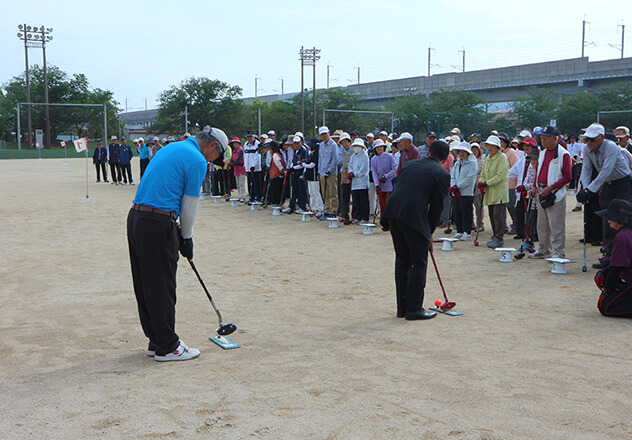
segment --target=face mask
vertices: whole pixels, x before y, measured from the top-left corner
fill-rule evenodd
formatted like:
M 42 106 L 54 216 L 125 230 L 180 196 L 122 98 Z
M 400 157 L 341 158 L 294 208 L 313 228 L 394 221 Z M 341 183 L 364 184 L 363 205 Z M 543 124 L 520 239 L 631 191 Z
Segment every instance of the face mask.
M 363 149 L 362 147 L 357 146 L 353 148 L 354 152 L 356 153 L 360 153 Z

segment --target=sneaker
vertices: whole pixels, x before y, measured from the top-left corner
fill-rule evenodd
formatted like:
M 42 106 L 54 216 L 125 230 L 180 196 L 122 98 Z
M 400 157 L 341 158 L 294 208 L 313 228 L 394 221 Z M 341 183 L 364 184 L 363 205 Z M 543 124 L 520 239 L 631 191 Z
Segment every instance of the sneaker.
M 148 348 L 146 354 L 150 357 L 154 357 L 155 355 L 155 345 L 154 343 L 150 341 L 148 345 Z
M 290 211 L 291 211 L 289 207 L 282 209 L 282 211 L 280 212 L 285 213 L 290 213 Z
M 303 213 L 307 212 L 302 209 L 300 208 L 296 210 L 295 213 L 298 214 L 305 214 Z
M 548 258 L 548 256 L 538 251 L 531 253 L 527 256 L 531 259 L 541 259 Z
M 135 186 L 135 183 L 134 182 L 130 182 L 129 185 L 134 186 Z
M 161 362 L 172 361 L 181 361 L 188 360 L 196 358 L 200 355 L 200 351 L 196 349 L 189 348 L 181 341 L 179 341 L 179 346 L 172 352 L 162 356 L 158 355 L 154 356 L 155 361 Z
M 356 225 L 360 223 L 360 220 L 356 219 L 355 218 L 352 222 L 352 224 Z
M 325 220 L 325 216 L 324 213 L 323 213 L 316 215 L 316 217 L 319 221 L 323 221 Z
M 564 259 L 566 258 L 564 254 L 562 253 L 554 253 L 552 256 L 552 258 L 557 258 Z
M 457 233 L 452 237 L 455 239 L 461 239 L 463 235 L 463 233 Z
M 477 228 L 476 231 L 479 232 L 484 232 L 485 230 L 484 226 L 481 226 Z
M 471 234 L 463 233 L 461 238 L 459 239 L 462 241 L 470 241 L 472 238 Z

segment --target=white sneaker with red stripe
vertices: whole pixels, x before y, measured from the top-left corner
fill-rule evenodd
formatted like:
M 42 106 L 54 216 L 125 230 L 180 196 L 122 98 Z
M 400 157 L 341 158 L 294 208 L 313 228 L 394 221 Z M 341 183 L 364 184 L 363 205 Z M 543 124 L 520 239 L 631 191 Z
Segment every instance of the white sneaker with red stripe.
M 190 348 L 181 341 L 179 341 L 179 346 L 172 352 L 165 355 L 155 355 L 154 357 L 155 361 L 161 362 L 172 361 L 181 361 L 188 360 L 196 358 L 200 355 L 200 351 L 196 349 Z

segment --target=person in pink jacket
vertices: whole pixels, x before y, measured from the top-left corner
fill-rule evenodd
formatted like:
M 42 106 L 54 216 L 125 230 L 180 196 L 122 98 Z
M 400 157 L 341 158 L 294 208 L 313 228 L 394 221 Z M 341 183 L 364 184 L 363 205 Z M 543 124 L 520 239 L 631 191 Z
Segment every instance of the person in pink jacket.
M 238 191 L 238 197 L 239 201 L 244 202 L 245 200 L 246 176 L 246 171 L 244 165 L 244 154 L 240 139 L 237 137 L 232 137 L 230 144 L 233 149 L 232 156 L 228 166 L 233 169 Z
M 384 152 L 385 146 L 384 142 L 380 138 L 373 143 L 375 155 L 371 159 L 371 172 L 373 176 L 373 183 L 376 187 L 376 191 L 378 195 L 380 209 L 380 213 L 384 212 L 384 208 L 389 197 L 393 190 L 393 185 L 392 180 L 396 173 L 397 169 L 397 163 L 391 154 Z

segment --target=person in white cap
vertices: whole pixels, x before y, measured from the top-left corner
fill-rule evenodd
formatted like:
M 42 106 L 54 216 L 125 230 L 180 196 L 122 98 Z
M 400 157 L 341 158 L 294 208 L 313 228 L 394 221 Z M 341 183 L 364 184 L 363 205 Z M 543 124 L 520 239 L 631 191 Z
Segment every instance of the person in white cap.
M 108 146 L 108 161 L 110 166 L 112 179 L 112 184 L 118 185 L 122 180 L 121 176 L 120 163 L 120 145 L 117 141 L 117 136 L 111 136 L 111 142 Z
M 196 358 L 201 354 L 198 350 L 187 347 L 175 332 L 176 274 L 178 263 L 178 252 L 191 262 L 193 258 L 193 227 L 196 217 L 201 185 L 206 173 L 208 163 L 221 164 L 228 140 L 223 130 L 210 127 L 184 141 L 172 143 L 154 157 L 141 180 L 127 218 L 127 235 L 133 285 L 142 329 L 149 342 L 146 354 L 156 361 L 181 361 Z M 180 224 L 175 223 L 179 218 Z
M 157 153 L 163 147 L 160 143 L 160 141 L 159 137 L 155 136 L 154 136 L 152 140 L 154 144 L 150 146 L 150 160 L 154 159 L 153 158 Z
M 261 201 L 262 195 L 262 164 L 261 155 L 259 151 L 259 143 L 252 132 L 246 132 L 246 142 L 243 147 L 244 151 L 244 165 L 247 175 L 249 199 L 249 203 L 253 203 L 256 201 Z
M 454 136 L 458 136 L 460 139 L 461 131 L 458 127 L 454 127 L 450 132 L 450 134 Z
M 348 173 L 347 177 L 351 180 L 351 187 L 353 198 L 352 211 L 353 223 L 356 224 L 369 221 L 369 198 L 368 194 L 370 165 L 369 158 L 367 154 L 364 142 L 361 138 L 356 138 L 352 144 L 353 153 L 349 161 Z
M 391 142 L 388 139 L 388 134 L 386 131 L 382 130 L 378 135 L 380 140 L 381 139 L 384 143 L 384 144 L 386 147 L 386 151 L 389 152 L 391 146 Z
M 368 146 L 368 151 L 371 152 L 372 152 L 373 148 L 373 144 L 375 140 L 375 137 L 373 133 L 367 133 L 366 138 L 366 139 Z
M 341 163 L 342 159 L 339 155 L 338 146 L 331 138 L 329 130 L 326 126 L 319 127 L 319 134 L 322 141 L 319 146 L 319 172 L 321 184 L 321 193 L 323 194 L 325 209 L 324 217 L 336 216 L 338 212 L 338 168 Z
M 144 138 L 140 137 L 138 139 L 138 145 L 137 149 L 139 154 L 140 166 L 140 177 L 142 178 L 145 171 L 150 161 L 150 149 L 148 145 L 144 143 Z
M 473 199 L 476 182 L 477 172 L 477 163 L 472 153 L 469 143 L 465 142 L 453 142 L 450 149 L 458 153 L 458 159 L 453 167 L 451 175 L 450 192 L 454 198 L 454 216 L 457 232 L 454 238 L 466 241 L 471 239 L 473 212 Z
M 272 140 L 276 140 L 276 132 L 273 130 L 269 130 L 267 134 L 268 138 L 268 139 Z
M 373 181 L 379 201 L 380 213 L 383 213 L 387 202 L 393 190 L 392 180 L 395 175 L 397 168 L 397 163 L 390 153 L 385 152 L 385 145 L 381 139 L 377 139 L 374 143 L 374 150 L 375 154 L 371 159 L 371 172 L 373 177 Z
M 417 148 L 413 145 L 413 138 L 411 134 L 407 132 L 403 132 L 395 141 L 397 144 L 401 154 L 399 160 L 397 171 L 398 176 L 401 172 L 402 168 L 407 162 L 412 160 L 419 159 L 419 152 Z
M 485 142 L 489 155 L 485 160 L 483 166 L 483 171 L 481 172 L 479 186 L 483 195 L 483 205 L 488 207 L 488 211 L 493 233 L 492 240 L 487 242 L 487 247 L 492 248 L 502 247 L 504 244 L 505 217 L 504 219 L 505 205 L 509 200 L 508 177 L 509 165 L 507 157 L 500 152 L 501 142 L 497 136 L 491 135 Z
M 594 194 L 598 194 L 599 206 L 605 210 L 613 199 L 623 199 L 632 202 L 632 178 L 629 165 L 619 146 L 609 140 L 605 139 L 605 128 L 600 124 L 594 123 L 589 126 L 584 134 L 586 145 L 583 150 L 583 165 L 580 178 L 583 188 L 576 196 L 578 203 L 589 203 Z M 604 219 L 603 226 L 604 255 L 599 264 L 593 264 L 593 268 L 601 269 L 609 265 L 612 240 L 616 232 Z M 593 170 L 598 174 L 593 178 Z

